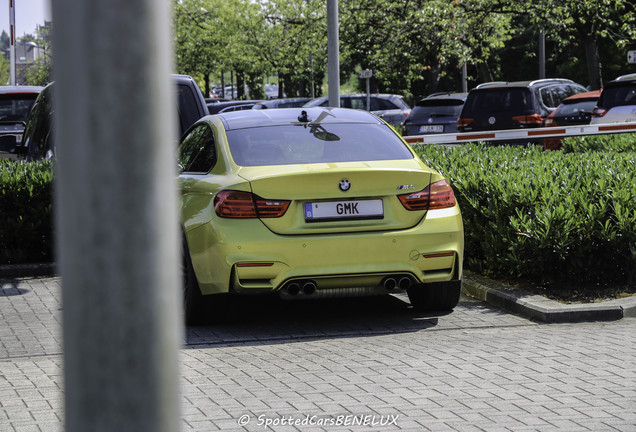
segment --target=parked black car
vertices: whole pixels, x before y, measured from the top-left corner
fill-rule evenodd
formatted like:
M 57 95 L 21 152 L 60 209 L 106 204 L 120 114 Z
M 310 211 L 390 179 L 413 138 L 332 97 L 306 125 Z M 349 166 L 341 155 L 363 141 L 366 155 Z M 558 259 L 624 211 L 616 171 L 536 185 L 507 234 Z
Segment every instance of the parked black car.
M 251 109 L 257 103 L 263 102 L 266 100 L 231 100 L 229 101 L 216 101 L 208 102 L 207 106 L 209 114 L 216 114 L 220 113 L 233 111 L 247 109 Z
M 21 141 L 27 118 L 38 95 L 42 91 L 43 87 L 37 86 L 0 86 L 0 158 L 5 158 L 14 159 L 16 154 L 12 153 L 17 143 Z
M 379 117 L 388 123 L 395 126 L 400 126 L 411 110 L 409 105 L 404 101 L 402 96 L 391 94 L 371 94 L 369 98 L 370 106 L 367 107 L 367 94 L 342 94 L 340 97 L 340 107 L 347 108 L 366 110 Z M 311 100 L 303 106 L 308 107 L 320 106 L 324 107 L 328 106 L 328 95 Z
M 15 146 L 14 153 L 29 160 L 48 159 L 55 157 L 55 151 L 53 127 L 53 102 L 54 82 L 44 88 L 38 96 L 27 119 L 23 137 L 21 143 Z M 179 137 L 183 134 L 189 127 L 202 117 L 209 114 L 202 94 L 196 82 L 188 75 L 172 75 L 177 91 L 177 110 L 179 125 Z
M 300 97 L 296 98 L 287 98 L 273 99 L 256 103 L 253 107 L 253 109 L 263 109 L 280 108 L 284 108 L 301 107 L 302 106 L 311 100 L 311 98 L 303 98 Z
M 404 121 L 402 125 L 402 136 L 447 133 L 453 133 L 457 132 L 457 120 L 467 97 L 467 93 L 434 93 L 421 100 L 414 106 L 409 115 Z
M 458 131 L 463 132 L 542 127 L 547 116 L 556 109 L 564 99 L 575 94 L 587 91 L 584 87 L 570 80 L 564 79 L 543 79 L 532 81 L 506 82 L 492 82 L 479 85 L 470 91 L 468 95 L 458 122 Z

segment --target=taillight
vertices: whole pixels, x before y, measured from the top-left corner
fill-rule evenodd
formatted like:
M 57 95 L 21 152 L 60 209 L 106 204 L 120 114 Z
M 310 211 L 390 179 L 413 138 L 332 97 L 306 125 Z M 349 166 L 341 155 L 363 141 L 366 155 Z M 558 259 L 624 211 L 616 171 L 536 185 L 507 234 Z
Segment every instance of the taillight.
M 593 117 L 603 117 L 607 112 L 607 110 L 601 107 L 598 107 L 598 106 L 593 109 L 592 114 Z
M 249 192 L 229 190 L 225 190 L 220 192 L 215 196 L 214 201 L 215 211 L 218 216 L 226 218 L 272 218 L 281 217 L 286 211 L 290 203 L 288 200 L 267 200 Z
M 457 119 L 458 130 L 462 131 L 473 123 L 474 123 L 474 119 L 472 118 L 461 118 L 461 117 Z
M 528 115 L 516 116 L 512 117 L 512 120 L 517 122 L 521 125 L 524 126 L 528 125 L 533 126 L 541 126 L 544 121 L 543 117 L 539 114 L 531 114 L 533 115 Z
M 421 191 L 414 193 L 398 195 L 398 197 L 404 207 L 409 211 L 430 210 L 449 208 L 455 206 L 456 202 L 453 190 L 446 180 L 441 180 L 431 184 Z

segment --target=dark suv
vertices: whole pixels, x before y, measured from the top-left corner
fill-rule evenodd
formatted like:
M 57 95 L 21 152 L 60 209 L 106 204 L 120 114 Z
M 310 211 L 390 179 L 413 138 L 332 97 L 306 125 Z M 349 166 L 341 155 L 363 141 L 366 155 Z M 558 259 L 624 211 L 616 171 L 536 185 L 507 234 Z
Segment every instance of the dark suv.
M 15 147 L 15 153 L 24 157 L 28 160 L 49 159 L 54 157 L 55 149 L 53 139 L 53 107 L 52 98 L 55 84 L 51 83 L 44 88 L 38 96 L 27 119 L 23 137 L 21 143 Z M 194 123 L 202 117 L 208 115 L 208 110 L 202 94 L 197 84 L 190 76 L 173 74 L 172 77 L 177 89 L 177 111 L 180 136 Z
M 404 121 L 402 125 L 402 136 L 419 135 L 457 132 L 457 122 L 468 93 L 434 93 L 421 100 L 414 106 L 409 115 Z
M 542 127 L 547 116 L 556 109 L 564 99 L 575 94 L 587 91 L 584 87 L 570 80 L 564 79 L 543 79 L 532 81 L 508 82 L 492 82 L 479 85 L 470 91 L 467 98 L 458 122 L 458 131 L 463 132 Z
M 0 86 L 0 158 L 4 158 L 15 159 L 15 154 L 10 153 L 21 140 L 24 130 L 26 120 L 37 97 L 43 88 L 38 86 Z

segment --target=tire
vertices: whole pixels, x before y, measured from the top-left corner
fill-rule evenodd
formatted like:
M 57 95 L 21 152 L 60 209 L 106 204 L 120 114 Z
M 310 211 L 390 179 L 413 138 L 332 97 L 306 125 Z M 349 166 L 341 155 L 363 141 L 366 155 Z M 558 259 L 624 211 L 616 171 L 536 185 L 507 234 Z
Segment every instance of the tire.
M 202 325 L 220 322 L 224 320 L 226 316 L 228 295 L 226 294 L 202 295 L 198 283 L 184 235 L 183 237 L 182 256 L 182 261 L 184 312 L 185 325 Z
M 416 311 L 433 312 L 445 312 L 453 310 L 458 303 L 461 291 L 461 280 L 453 280 L 455 281 L 429 283 L 421 284 L 416 284 L 406 290 L 412 306 Z

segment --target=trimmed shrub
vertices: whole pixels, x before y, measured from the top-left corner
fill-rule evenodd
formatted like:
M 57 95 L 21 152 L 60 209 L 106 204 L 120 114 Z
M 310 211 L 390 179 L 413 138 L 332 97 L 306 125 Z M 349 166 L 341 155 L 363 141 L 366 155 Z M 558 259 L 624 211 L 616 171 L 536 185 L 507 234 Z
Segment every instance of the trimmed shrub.
M 562 141 L 562 148 L 565 153 L 598 151 L 613 152 L 636 152 L 636 135 L 632 134 L 620 134 L 616 135 L 600 135 L 594 136 L 568 137 Z
M 46 161 L 29 163 L 0 160 L 0 264 L 32 263 L 37 262 L 52 262 L 53 238 L 52 213 L 52 190 L 53 166 L 51 162 Z
M 457 147 L 418 146 L 415 150 L 427 164 L 443 173 L 453 185 L 462 211 L 465 228 L 465 265 L 473 271 L 493 277 L 526 279 L 545 284 L 556 282 L 589 284 L 608 283 L 634 283 L 636 268 L 636 155 L 632 152 L 545 152 L 537 147 L 498 147 L 471 144 Z

